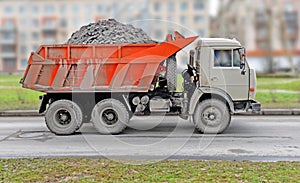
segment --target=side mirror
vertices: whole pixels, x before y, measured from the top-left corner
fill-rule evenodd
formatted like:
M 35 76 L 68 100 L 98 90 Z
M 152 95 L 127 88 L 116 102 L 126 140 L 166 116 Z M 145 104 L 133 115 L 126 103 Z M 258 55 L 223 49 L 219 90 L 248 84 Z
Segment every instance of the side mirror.
M 245 64 L 244 61 L 241 61 L 240 65 L 240 69 L 244 69 L 245 68 Z
M 246 73 L 245 69 L 244 71 L 243 69 L 241 72 L 241 75 L 245 75 Z

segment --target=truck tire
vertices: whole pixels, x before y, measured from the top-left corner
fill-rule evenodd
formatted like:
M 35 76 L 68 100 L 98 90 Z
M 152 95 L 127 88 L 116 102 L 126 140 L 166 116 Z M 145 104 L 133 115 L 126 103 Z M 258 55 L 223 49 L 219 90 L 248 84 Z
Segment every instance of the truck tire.
M 54 102 L 53 102 L 49 107 L 45 115 L 45 121 L 47 126 L 50 131 L 58 135 L 68 135 L 72 134 L 81 127 L 83 119 L 82 114 L 82 112 L 79 106 L 75 103 L 69 100 L 59 100 Z
M 229 125 L 231 120 L 231 116 L 229 110 L 227 106 L 224 102 L 217 99 L 208 99 L 198 103 L 193 116 L 194 123 L 196 128 L 200 133 L 211 134 L 218 134 L 224 132 Z
M 106 99 L 97 103 L 93 109 L 91 118 L 94 125 L 98 132 L 102 134 L 118 134 L 120 133 L 126 128 L 129 121 L 130 116 L 128 111 L 124 104 L 119 101 L 115 99 Z

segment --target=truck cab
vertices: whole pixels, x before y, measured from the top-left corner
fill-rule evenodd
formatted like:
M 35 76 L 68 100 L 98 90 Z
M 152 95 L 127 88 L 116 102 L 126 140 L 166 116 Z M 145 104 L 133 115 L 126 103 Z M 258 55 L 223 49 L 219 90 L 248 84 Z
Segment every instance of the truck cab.
M 219 122 L 224 121 L 221 116 L 224 116 L 225 111 L 215 105 L 219 105 L 226 104 L 222 107 L 228 108 L 230 114 L 233 114 L 250 111 L 256 113 L 260 111 L 260 103 L 255 101 L 256 89 L 256 74 L 254 70 L 250 68 L 246 58 L 246 50 L 236 39 L 212 38 L 201 38 L 198 42 L 196 48 L 190 51 L 189 71 L 186 72 L 190 75 L 195 86 L 195 90 L 187 90 L 188 96 L 190 96 L 189 105 L 189 115 L 193 116 L 194 122 L 197 127 L 197 120 L 207 121 L 199 131 L 204 132 L 209 127 L 209 123 L 215 123 L 220 116 Z M 211 133 L 218 133 L 224 130 L 225 126 L 224 129 L 220 128 L 212 128 L 206 132 Z M 204 101 L 209 104 L 206 104 L 207 108 L 202 110 L 198 110 Z M 197 116 L 199 112 L 201 113 L 199 118 Z M 206 111 L 207 114 L 202 114 Z M 184 78 L 188 78 L 185 75 Z M 229 118 L 225 120 L 230 120 Z

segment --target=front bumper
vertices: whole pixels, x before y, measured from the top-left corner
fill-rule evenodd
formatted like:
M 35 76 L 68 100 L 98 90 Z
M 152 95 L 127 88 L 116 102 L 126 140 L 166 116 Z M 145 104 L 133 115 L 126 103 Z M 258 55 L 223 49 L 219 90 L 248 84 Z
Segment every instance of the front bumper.
M 254 101 L 250 101 L 250 108 L 252 111 L 252 113 L 260 113 L 261 109 L 261 104 L 258 102 Z

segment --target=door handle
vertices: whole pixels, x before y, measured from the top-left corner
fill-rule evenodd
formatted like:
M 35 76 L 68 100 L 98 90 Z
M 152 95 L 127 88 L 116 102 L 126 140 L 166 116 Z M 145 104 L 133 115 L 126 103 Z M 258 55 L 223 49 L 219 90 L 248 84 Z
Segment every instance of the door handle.
M 213 77 L 212 79 L 211 77 L 211 81 L 217 81 L 219 79 L 217 77 Z

